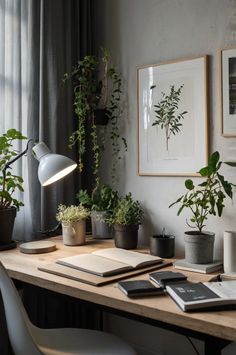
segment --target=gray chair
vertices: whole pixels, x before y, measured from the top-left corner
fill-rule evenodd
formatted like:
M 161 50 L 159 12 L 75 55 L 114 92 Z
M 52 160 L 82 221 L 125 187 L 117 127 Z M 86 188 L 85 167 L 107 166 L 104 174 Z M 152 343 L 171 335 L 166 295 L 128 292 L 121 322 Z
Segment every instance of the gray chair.
M 92 330 L 71 328 L 49 329 L 42 329 L 35 326 L 31 323 L 21 301 L 20 297 L 12 281 L 9 277 L 2 263 L 0 261 L 0 288 L 4 306 L 7 325 L 10 342 L 15 355 L 91 355 L 135 355 L 136 353 L 128 344 L 116 336 L 104 332 Z

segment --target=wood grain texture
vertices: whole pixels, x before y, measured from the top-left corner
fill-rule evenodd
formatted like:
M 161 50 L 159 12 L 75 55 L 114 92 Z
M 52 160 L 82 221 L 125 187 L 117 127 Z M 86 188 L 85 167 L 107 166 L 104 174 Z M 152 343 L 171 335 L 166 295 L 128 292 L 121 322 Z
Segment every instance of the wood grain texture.
M 232 341 L 236 341 L 236 311 L 201 312 L 188 314 L 181 311 L 175 303 L 166 295 L 161 296 L 135 299 L 130 299 L 117 288 L 116 282 L 101 287 L 97 287 L 77 281 L 55 275 L 38 270 L 38 267 L 54 262 L 60 258 L 82 253 L 87 253 L 102 248 L 113 247 L 113 240 L 104 241 L 88 238 L 86 245 L 80 246 L 64 246 L 61 237 L 57 237 L 52 239 L 57 244 L 57 250 L 53 252 L 45 254 L 23 254 L 17 249 L 0 252 L 0 259 L 8 271 L 10 276 L 16 279 L 63 294 L 112 308 L 118 310 L 129 312 L 135 315 L 144 316 L 153 320 L 157 320 L 185 328 L 215 336 Z M 183 273 L 192 281 L 208 281 L 214 274 L 207 275 L 188 272 Z M 148 279 L 148 274 L 143 274 L 135 277 L 135 279 Z M 175 270 L 171 265 L 163 270 Z M 149 252 L 145 249 L 139 251 Z

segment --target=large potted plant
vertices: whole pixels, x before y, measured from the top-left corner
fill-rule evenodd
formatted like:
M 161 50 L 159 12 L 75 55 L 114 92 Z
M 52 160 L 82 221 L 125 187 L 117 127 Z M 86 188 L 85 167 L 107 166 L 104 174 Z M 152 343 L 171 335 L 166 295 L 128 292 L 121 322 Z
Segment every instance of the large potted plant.
M 92 194 L 90 196 L 87 190 L 80 190 L 77 196 L 81 204 L 88 206 L 91 210 L 92 234 L 94 238 L 105 239 L 112 238 L 112 233 L 113 229 L 111 225 L 106 220 L 111 216 L 113 211 L 117 204 L 118 200 L 118 192 L 114 190 L 108 185 L 104 185 L 99 189 Z
M 0 237 L 0 245 L 4 247 L 12 244 L 12 236 L 16 214 L 17 212 L 23 204 L 22 202 L 15 198 L 15 192 L 19 191 L 23 192 L 23 178 L 20 176 L 14 174 L 10 168 L 11 163 L 13 163 L 15 158 L 17 157 L 17 153 L 14 146 L 14 143 L 26 139 L 21 133 L 15 129 L 9 129 L 7 132 L 0 136 L 0 204 L 0 224 L 1 228 Z
M 62 224 L 62 228 L 63 244 L 70 246 L 77 245 L 81 245 L 85 244 L 86 228 L 86 218 L 88 218 L 90 214 L 88 209 L 81 205 L 75 206 L 77 205 L 64 206 L 66 205 L 58 205 L 58 211 L 56 215 L 56 219 Z
M 121 144 L 126 151 L 127 147 L 125 138 L 120 135 L 119 121 L 122 115 L 122 102 L 121 98 L 122 92 L 122 76 L 113 64 L 112 66 L 110 52 L 106 49 L 102 49 L 102 55 L 100 59 L 92 55 L 88 55 L 78 62 L 71 72 L 64 75 L 64 82 L 72 77 L 74 89 L 74 103 L 75 113 L 77 117 L 77 128 L 71 135 L 69 139 L 69 147 L 76 145 L 78 149 L 79 162 L 78 163 L 79 171 L 82 172 L 84 167 L 84 158 L 87 147 L 91 145 L 91 150 L 93 158 L 93 174 L 95 178 L 94 189 L 99 188 L 99 170 L 101 154 L 106 144 L 106 137 L 111 138 L 112 155 L 113 159 L 112 174 L 113 179 L 116 175 L 116 167 L 120 157 Z M 85 134 L 88 128 L 89 134 Z
M 206 179 L 196 186 L 190 178 L 185 181 L 185 186 L 188 191 L 168 207 L 170 207 L 176 204 L 181 204 L 177 214 L 179 216 L 184 209 L 189 209 L 191 213 L 190 224 L 187 220 L 187 226 L 197 229 L 185 232 L 185 258 L 189 263 L 204 264 L 211 263 L 213 260 L 213 251 L 215 234 L 212 232 L 203 231 L 204 228 L 209 215 L 212 215 L 221 217 L 224 207 L 224 201 L 227 196 L 232 199 L 232 189 L 234 185 L 226 180 L 225 180 L 224 176 L 219 173 L 222 163 L 220 160 L 220 154 L 216 151 L 209 157 L 209 165 L 199 170 L 199 174 Z
M 144 212 L 139 201 L 133 200 L 132 194 L 128 192 L 128 194 L 120 198 L 117 205 L 114 210 L 112 215 L 108 221 L 113 225 L 114 231 L 114 236 L 115 246 L 119 248 L 128 249 L 136 249 L 138 242 L 138 232 L 139 226 L 142 222 L 144 216 Z

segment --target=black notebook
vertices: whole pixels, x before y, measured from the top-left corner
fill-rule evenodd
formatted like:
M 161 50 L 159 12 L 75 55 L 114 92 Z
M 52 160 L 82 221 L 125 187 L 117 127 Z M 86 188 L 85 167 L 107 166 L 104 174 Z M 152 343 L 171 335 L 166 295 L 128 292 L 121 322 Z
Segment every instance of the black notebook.
M 182 283 L 167 285 L 166 287 L 166 291 L 183 311 L 203 310 L 220 309 L 236 309 L 236 281 L 221 281 L 223 282 L 187 283 Z
M 162 272 L 156 272 L 149 274 L 149 278 L 160 286 L 160 287 L 165 288 L 166 286 L 166 285 L 178 282 L 187 280 L 187 278 L 184 274 L 177 272 L 168 271 L 164 271 Z
M 149 296 L 156 295 L 160 295 L 164 293 L 163 289 L 160 288 L 155 286 L 148 280 L 132 280 L 128 281 L 122 281 L 118 282 L 118 288 L 123 292 L 129 297 Z

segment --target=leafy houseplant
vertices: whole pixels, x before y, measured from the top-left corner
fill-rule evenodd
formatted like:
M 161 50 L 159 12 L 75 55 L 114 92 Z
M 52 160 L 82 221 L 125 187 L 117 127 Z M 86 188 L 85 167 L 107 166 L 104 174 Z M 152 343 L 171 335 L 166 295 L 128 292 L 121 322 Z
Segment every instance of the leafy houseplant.
M 113 190 L 109 185 L 104 185 L 99 189 L 97 190 L 90 196 L 86 190 L 81 190 L 77 195 L 78 200 L 79 198 L 80 203 L 91 208 L 92 230 L 93 237 L 98 238 L 112 238 L 112 229 L 110 225 L 106 221 L 111 215 L 118 202 L 118 192 Z
M 16 199 L 14 195 L 16 191 L 24 192 L 23 185 L 23 179 L 19 176 L 12 173 L 10 169 L 10 165 L 18 154 L 14 148 L 14 142 L 24 140 L 27 138 L 21 134 L 21 132 L 14 129 L 9 129 L 7 132 L 0 136 L 0 214 L 1 236 L 0 244 L 9 244 L 11 240 L 16 212 L 23 204 L 22 202 Z
M 220 160 L 220 153 L 217 151 L 210 156 L 208 166 L 200 169 L 199 174 L 206 179 L 205 181 L 195 186 L 192 180 L 188 178 L 185 182 L 185 185 L 187 192 L 176 200 L 176 201 L 169 206 L 170 207 L 176 204 L 180 204 L 181 205 L 176 215 L 180 215 L 185 208 L 189 209 L 192 215 L 190 219 L 191 226 L 187 220 L 187 225 L 192 228 L 196 228 L 198 230 L 186 232 L 185 241 L 189 239 L 194 240 L 196 236 L 198 239 L 196 243 L 200 245 L 200 241 L 206 239 L 212 247 L 212 249 L 208 251 L 204 246 L 200 246 L 200 250 L 195 254 L 185 248 L 186 258 L 189 262 L 198 263 L 208 263 L 213 261 L 213 253 L 214 233 L 202 232 L 209 215 L 212 215 L 221 217 L 224 209 L 224 201 L 228 195 L 232 200 L 233 193 L 232 192 L 233 184 L 225 180 L 224 176 L 219 173 L 222 163 Z
M 85 238 L 86 228 L 85 219 L 89 217 L 90 213 L 89 210 L 80 204 L 77 206 L 73 205 L 69 206 L 61 205 L 58 206 L 58 211 L 56 215 L 57 220 L 62 223 L 63 241 L 65 245 L 81 245 L 85 243 Z
M 112 142 L 112 155 L 116 163 L 120 156 L 120 142 L 122 142 L 126 150 L 127 146 L 125 138 L 120 137 L 119 128 L 119 121 L 121 117 L 121 93 L 122 79 L 121 75 L 111 63 L 111 57 L 108 49 L 103 49 L 101 60 L 92 55 L 88 55 L 78 62 L 70 74 L 66 73 L 64 76 L 64 82 L 72 77 L 74 85 L 74 102 L 75 112 L 78 119 L 77 128 L 72 134 L 69 140 L 69 146 L 71 147 L 77 144 L 78 148 L 79 162 L 79 171 L 82 172 L 84 165 L 84 157 L 86 150 L 86 146 L 91 144 L 91 148 L 93 156 L 93 173 L 95 180 L 94 189 L 99 188 L 99 170 L 101 153 L 105 145 L 105 129 L 99 127 L 96 123 L 99 116 L 103 116 L 108 120 L 109 136 Z M 90 127 L 90 138 L 85 136 L 87 127 Z M 112 174 L 114 175 L 116 168 L 115 162 L 112 168 Z
M 132 194 L 128 192 L 128 194 L 120 198 L 117 205 L 114 210 L 112 215 L 108 221 L 113 225 L 114 229 L 114 235 L 115 243 L 116 247 L 127 249 L 133 249 L 137 247 L 138 237 L 138 232 L 139 224 L 141 224 L 144 216 L 144 212 L 139 201 L 133 200 Z
M 168 94 L 162 92 L 162 97 L 159 103 L 153 106 L 157 109 L 155 111 L 156 115 L 156 119 L 151 126 L 155 126 L 157 125 L 161 127 L 165 132 L 166 146 L 166 150 L 169 151 L 169 142 L 171 135 L 175 135 L 180 132 L 180 128 L 182 125 L 181 121 L 187 113 L 188 111 L 178 112 L 178 108 L 180 100 L 181 93 L 183 88 L 183 84 L 176 90 L 174 85 L 170 85 L 170 93 Z M 154 89 L 157 85 L 153 85 L 150 89 Z

